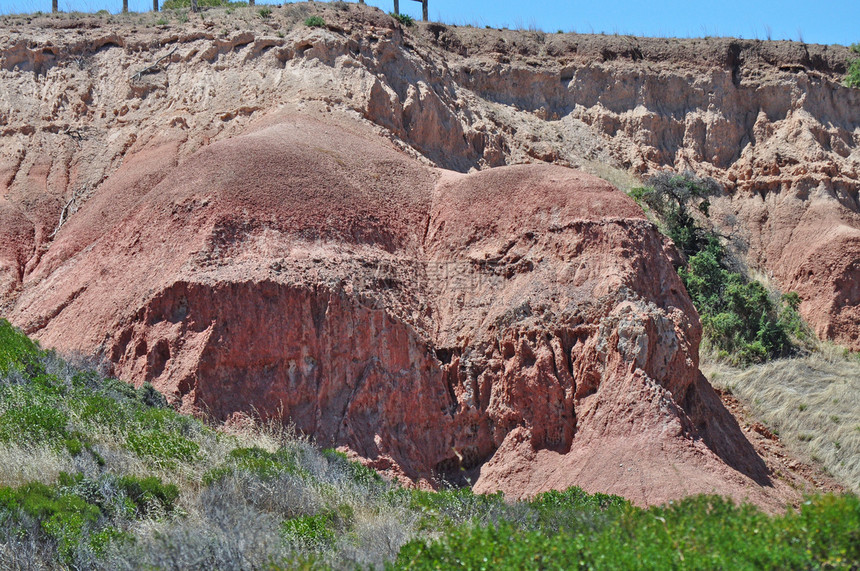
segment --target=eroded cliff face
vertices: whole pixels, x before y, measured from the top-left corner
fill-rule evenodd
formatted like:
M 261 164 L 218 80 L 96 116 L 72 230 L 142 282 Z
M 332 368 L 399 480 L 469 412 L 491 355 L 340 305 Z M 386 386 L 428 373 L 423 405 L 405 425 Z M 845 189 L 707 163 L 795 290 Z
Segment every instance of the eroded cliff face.
M 860 92 L 838 85 L 850 55 L 846 47 L 724 39 L 678 40 L 472 29 L 429 24 L 404 29 L 378 10 L 358 5 L 321 6 L 297 3 L 277 10 L 265 21 L 251 12 L 208 12 L 206 19 L 155 27 L 155 15 L 97 18 L 5 17 L 0 37 L 0 215 L 6 246 L 0 254 L 0 295 L 7 310 L 53 240 L 57 227 L 106 185 L 141 181 L 117 199 L 126 207 L 198 148 L 241 132 L 248 123 L 281 108 L 359 119 L 420 161 L 456 171 L 528 162 L 550 162 L 585 169 L 624 185 L 662 168 L 687 169 L 719 179 L 728 192 L 715 202 L 713 221 L 752 268 L 770 275 L 777 287 L 801 293 L 801 311 L 821 336 L 860 349 L 856 316 L 860 300 L 849 284 L 856 283 L 858 173 L 860 169 Z M 300 24 L 311 11 L 322 13 L 328 27 L 314 30 Z M 152 168 L 142 180 L 137 169 Z M 156 152 L 161 160 L 146 162 Z
M 189 411 L 207 410 L 221 419 L 250 410 L 291 419 L 321 442 L 348 447 L 379 469 L 420 482 L 470 475 L 480 490 L 502 489 L 516 497 L 570 484 L 653 503 L 695 492 L 720 492 L 772 506 L 792 494 L 769 474 L 698 370 L 699 320 L 669 260 L 676 254 L 632 202 L 605 182 L 565 167 L 594 171 L 623 184 L 662 167 L 688 168 L 719 178 L 729 191 L 714 203 L 715 221 L 781 286 L 801 292 L 802 309 L 820 333 L 850 344 L 856 328 L 853 282 L 858 152 L 857 93 L 836 85 L 848 51 L 840 48 L 723 40 L 678 41 L 474 30 L 429 24 L 406 30 L 375 9 L 297 4 L 275 9 L 267 22 L 252 12 L 210 13 L 206 20 L 146 29 L 146 18 L 8 20 L 0 39 L 0 311 L 48 346 L 104 356 L 122 379 L 151 382 Z M 299 26 L 310 10 L 323 12 L 326 29 Z
M 251 412 L 291 421 L 323 445 L 345 446 L 376 468 L 419 483 L 472 476 L 479 490 L 503 490 L 514 498 L 576 484 L 593 491 L 620 493 L 640 503 L 658 502 L 692 493 L 716 491 L 774 506 L 791 493 L 775 482 L 698 371 L 699 322 L 665 250 L 671 248 L 630 198 L 598 178 L 558 165 L 521 165 L 465 174 L 429 168 L 404 155 L 361 123 L 285 114 L 192 154 L 121 215 L 115 213 L 113 195 L 122 200 L 123 187 L 108 184 L 62 227 L 54 246 L 44 254 L 9 317 L 48 346 L 106 357 L 120 378 L 151 383 L 188 411 L 205 411 L 221 419 Z M 154 153 L 135 170 L 144 181 L 160 154 Z

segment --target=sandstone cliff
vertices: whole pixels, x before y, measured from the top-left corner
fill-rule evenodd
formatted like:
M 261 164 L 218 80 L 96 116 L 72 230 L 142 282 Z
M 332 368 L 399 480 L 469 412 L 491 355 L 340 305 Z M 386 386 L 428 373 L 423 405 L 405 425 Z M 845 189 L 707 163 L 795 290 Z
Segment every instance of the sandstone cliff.
M 208 142 L 233 136 L 250 120 L 280 107 L 299 107 L 323 114 L 344 113 L 361 118 L 413 156 L 458 171 L 534 161 L 547 161 L 582 168 L 624 183 L 661 168 L 690 169 L 720 179 L 728 193 L 714 205 L 715 221 L 753 268 L 768 273 L 782 290 L 797 290 L 803 299 L 801 310 L 820 335 L 858 349 L 858 294 L 848 285 L 856 281 L 860 92 L 838 85 L 850 53 L 844 47 L 725 39 L 679 40 L 471 29 L 429 23 L 405 29 L 377 10 L 355 5 L 295 4 L 276 10 L 268 20 L 251 11 L 205 13 L 201 20 L 157 26 L 153 15 L 97 18 L 5 17 L 0 35 L 0 184 L 2 229 L 11 246 L 0 252 L 0 288 L 6 308 L 50 241 L 66 203 L 72 213 L 121 167 L 133 170 L 139 153 L 162 152 L 161 164 L 148 174 L 143 187 L 155 185 L 166 170 Z M 324 29 L 305 28 L 300 22 L 314 10 L 329 22 Z M 165 56 L 158 66 L 135 76 Z
M 848 51 L 841 48 L 731 41 L 678 41 L 474 30 L 428 24 L 405 30 L 379 11 L 356 5 L 322 7 L 302 4 L 276 9 L 265 22 L 250 11 L 157 28 L 149 18 L 6 20 L 0 43 L 0 293 L 3 312 L 50 347 L 104 355 L 123 379 L 151 381 L 190 410 L 203 407 L 221 418 L 254 408 L 268 415 L 285 415 L 326 444 L 345 445 L 377 467 L 415 480 L 470 475 L 481 490 L 501 488 L 516 496 L 573 484 L 650 503 L 690 493 L 717 491 L 771 505 L 790 493 L 774 481 L 698 371 L 699 322 L 656 231 L 626 196 L 599 180 L 563 167 L 579 167 L 623 182 L 665 166 L 688 167 L 723 180 L 729 192 L 714 205 L 718 221 L 781 286 L 801 291 L 804 311 L 820 332 L 847 343 L 854 339 L 853 254 L 858 156 L 857 92 L 836 85 Z M 317 30 L 296 25 L 313 9 L 322 11 L 329 27 Z M 554 162 L 560 165 L 487 168 L 526 162 Z
M 623 494 L 644 504 L 692 493 L 716 491 L 767 503 L 787 492 L 764 493 L 760 486 L 772 486 L 766 469 L 697 369 L 700 325 L 656 230 L 630 198 L 599 179 L 559 166 L 522 165 L 466 175 L 426 168 L 354 124 L 283 115 L 194 153 L 119 216 L 113 208 L 123 191 L 107 184 L 61 231 L 56 240 L 58 259 L 51 247 L 39 263 L 46 275 L 25 288 L 10 318 L 53 348 L 106 355 L 121 378 L 150 382 L 189 411 L 202 409 L 222 419 L 251 411 L 287 418 L 322 444 L 346 446 L 377 468 L 417 481 L 476 477 L 478 490 L 502 489 L 514 497 L 571 485 Z

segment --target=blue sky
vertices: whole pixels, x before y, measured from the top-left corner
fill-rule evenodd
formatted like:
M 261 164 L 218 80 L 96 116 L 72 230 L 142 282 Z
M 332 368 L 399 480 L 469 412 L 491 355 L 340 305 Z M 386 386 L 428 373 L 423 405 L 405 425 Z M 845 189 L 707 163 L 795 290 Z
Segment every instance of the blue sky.
M 847 45 L 860 42 L 860 0 L 822 0 L 817 2 L 793 0 L 729 0 L 707 1 L 699 0 L 651 2 L 627 0 L 611 0 L 607 2 L 551 0 L 536 2 L 505 0 L 429 0 L 430 19 L 455 24 L 517 28 L 535 28 L 550 32 L 559 30 L 587 33 L 630 34 L 661 37 L 733 36 L 746 38 L 803 40 L 812 43 L 839 43 Z M 61 11 L 95 11 L 102 9 L 117 11 L 121 6 L 121 0 L 59 0 Z M 50 11 L 50 0 L 0 0 L 0 13 Z M 401 0 L 401 12 L 420 18 L 421 4 L 412 0 Z M 145 11 L 151 5 L 151 0 L 129 0 L 131 10 Z M 394 1 L 366 0 L 370 4 L 391 12 Z M 281 2 L 273 0 L 257 0 L 257 4 Z

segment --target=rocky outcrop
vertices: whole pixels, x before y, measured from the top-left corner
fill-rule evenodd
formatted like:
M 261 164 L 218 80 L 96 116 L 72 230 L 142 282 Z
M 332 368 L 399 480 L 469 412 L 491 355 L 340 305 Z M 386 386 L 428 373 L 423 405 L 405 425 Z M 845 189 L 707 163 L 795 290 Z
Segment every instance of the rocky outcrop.
M 276 9 L 267 20 L 210 10 L 203 21 L 131 24 L 122 17 L 8 17 L 0 32 L 0 206 L 13 236 L 0 247 L 0 307 L 10 307 L 48 247 L 62 259 L 53 239 L 66 205 L 73 211 L 98 194 L 97 189 L 147 161 L 145 154 L 162 153 L 142 189 L 154 186 L 166 170 L 211 142 L 232 137 L 272 110 L 291 110 L 363 121 L 415 159 L 460 172 L 517 163 L 550 162 L 583 169 L 627 186 L 662 168 L 689 169 L 717 178 L 728 192 L 714 203 L 713 221 L 752 269 L 771 275 L 775 286 L 802 294 L 801 311 L 821 336 L 860 349 L 856 316 L 860 302 L 847 284 L 854 282 L 860 161 L 859 91 L 838 85 L 850 54 L 846 47 L 727 39 L 679 40 L 477 29 L 429 23 L 405 29 L 380 11 L 359 4 L 315 5 L 298 3 Z M 323 15 L 328 27 L 316 30 L 300 24 L 314 10 Z M 134 200 L 141 191 L 132 189 L 122 200 Z
M 858 348 L 856 275 L 858 217 L 858 92 L 837 85 L 849 54 L 844 47 L 730 40 L 673 40 L 470 29 L 423 23 L 407 30 L 378 10 L 355 4 L 298 4 L 275 8 L 266 20 L 210 11 L 204 20 L 133 28 L 123 18 L 45 16 L 0 28 L 0 311 L 50 346 L 104 356 L 124 379 L 152 382 L 189 411 L 205 409 L 221 419 L 251 409 L 290 419 L 324 443 L 346 446 L 380 469 L 418 481 L 470 477 L 480 490 L 503 489 L 516 496 L 574 484 L 651 503 L 693 492 L 721 492 L 771 505 L 788 492 L 774 482 L 698 371 L 699 323 L 654 228 L 628 199 L 599 180 L 564 167 L 575 167 L 626 185 L 662 168 L 689 168 L 722 181 L 728 191 L 712 205 L 712 219 L 751 266 L 769 272 L 776 286 L 802 294 L 801 310 L 821 335 Z M 311 10 L 321 11 L 328 26 L 318 30 L 300 25 Z
M 209 145 L 160 175 L 161 182 L 134 198 L 125 188 L 143 189 L 164 157 L 156 150 L 117 171 L 124 185 L 107 181 L 61 231 L 32 274 L 9 317 L 24 330 L 59 350 L 103 355 L 121 378 L 153 384 L 188 411 L 204 410 L 221 419 L 255 410 L 264 416 L 288 419 L 323 445 L 344 446 L 376 468 L 421 483 L 472 477 L 478 490 L 503 490 L 514 498 L 569 485 L 624 495 L 643 505 L 698 492 L 719 492 L 773 507 L 793 493 L 774 480 L 697 369 L 700 323 L 664 249 L 671 248 L 630 198 L 600 179 L 560 166 L 521 165 L 468 174 L 431 169 L 401 153 L 362 124 L 289 115 L 252 127 L 244 134 Z M 115 207 L 118 201 L 129 201 L 122 215 Z

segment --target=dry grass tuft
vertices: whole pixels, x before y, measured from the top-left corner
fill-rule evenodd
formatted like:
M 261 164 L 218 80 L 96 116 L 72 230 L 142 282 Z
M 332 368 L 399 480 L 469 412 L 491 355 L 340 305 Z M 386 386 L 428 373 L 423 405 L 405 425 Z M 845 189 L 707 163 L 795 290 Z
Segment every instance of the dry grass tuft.
M 820 465 L 844 485 L 856 493 L 860 492 L 860 359 L 832 346 L 823 345 L 820 350 L 805 356 L 778 360 L 742 369 L 704 358 L 701 369 L 714 386 L 729 391 L 741 400 L 763 421 L 782 438 L 788 448 L 806 460 Z
M 57 482 L 60 472 L 72 473 L 78 470 L 75 460 L 66 450 L 59 450 L 52 446 L 43 445 L 35 446 L 23 446 L 16 444 L 7 444 L 0 447 L 0 486 L 16 487 L 31 481 L 40 481 L 47 484 L 53 484 Z

